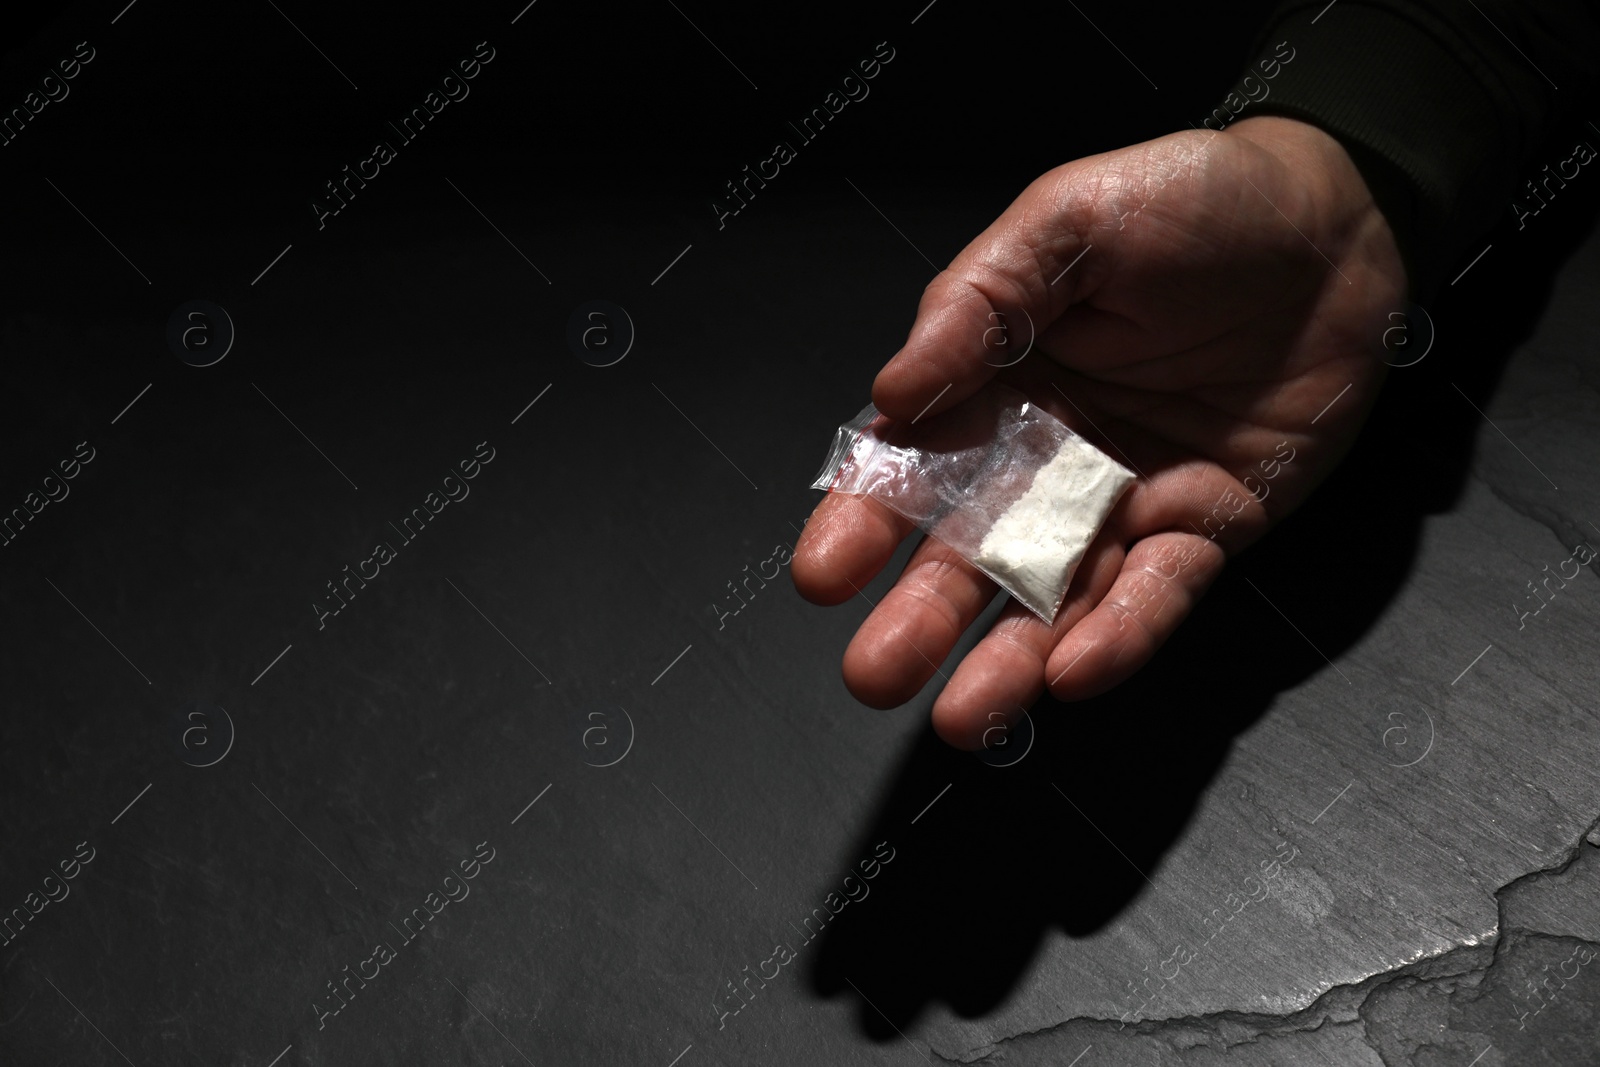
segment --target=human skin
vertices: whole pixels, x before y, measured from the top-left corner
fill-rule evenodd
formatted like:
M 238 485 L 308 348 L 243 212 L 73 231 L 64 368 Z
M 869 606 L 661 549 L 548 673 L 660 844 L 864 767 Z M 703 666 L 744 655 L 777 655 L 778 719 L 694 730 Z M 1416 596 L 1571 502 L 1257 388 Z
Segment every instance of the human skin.
M 1345 149 L 1330 134 L 1299 120 L 1264 115 L 1240 120 L 1221 132 L 1186 131 L 1065 164 L 1039 177 L 926 287 L 906 342 L 874 380 L 872 400 L 890 418 L 907 420 L 949 409 L 995 378 L 1024 390 L 1033 401 L 1142 476 L 1116 506 L 1080 565 L 1053 626 L 1011 601 L 950 677 L 931 709 L 937 734 L 957 748 L 980 749 L 1046 690 L 1066 702 L 1102 693 L 1144 666 L 1186 617 L 1225 564 L 1309 495 L 1351 447 L 1383 381 L 1382 338 L 1407 295 L 1407 276 L 1391 229 Z M 843 680 L 857 700 L 882 709 L 915 697 L 998 590 L 993 581 L 929 536 L 859 628 L 843 656 Z M 831 493 L 818 504 L 797 545 L 791 571 L 800 595 L 820 605 L 838 604 L 858 595 L 915 527 L 871 498 Z M 995 312 L 1020 325 L 1025 313 L 1038 334 L 1031 353 L 1012 364 L 994 350 Z M 1229 491 L 1245 504 L 1212 538 L 1203 522 Z M 1294 451 L 1262 495 L 1260 463 L 1286 454 Z

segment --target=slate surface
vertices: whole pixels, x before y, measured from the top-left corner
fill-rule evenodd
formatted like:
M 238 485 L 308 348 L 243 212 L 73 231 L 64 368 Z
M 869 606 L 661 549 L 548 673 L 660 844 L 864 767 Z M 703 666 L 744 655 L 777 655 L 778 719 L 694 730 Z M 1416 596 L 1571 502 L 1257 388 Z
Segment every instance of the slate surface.
M 856 411 L 929 278 L 1044 165 L 1029 155 L 930 176 L 914 149 L 943 120 L 924 95 L 980 17 L 937 9 L 802 27 L 829 51 L 771 57 L 737 20 L 696 20 L 760 79 L 782 104 L 729 103 L 710 133 L 685 120 L 680 135 L 726 152 L 704 158 L 660 138 L 582 166 L 590 114 L 631 137 L 745 87 L 708 47 L 656 96 L 552 75 L 604 17 L 556 8 L 400 24 L 391 56 L 361 50 L 354 16 L 299 28 L 367 85 L 351 89 L 269 9 L 212 39 L 191 9 L 63 15 L 34 44 L 41 56 L 92 32 L 102 49 L 5 179 L 29 207 L 8 218 L 6 507 L 68 459 L 93 456 L 4 551 L 3 906 L 40 909 L 0 951 L 0 1061 L 8 1063 L 859 1063 L 1593 1063 L 1600 988 L 1585 955 L 1600 945 L 1596 692 L 1594 567 L 1582 567 L 1536 615 L 1527 589 L 1599 537 L 1599 251 L 1581 195 L 1495 246 L 1430 312 L 1432 349 L 1392 377 L 1359 448 L 1309 505 L 1232 567 L 1153 667 L 1113 694 L 1073 707 L 1041 703 L 1027 755 L 1003 768 L 945 748 L 925 727 L 934 687 L 893 713 L 859 708 L 838 681 L 838 656 L 888 578 L 845 607 L 819 610 L 794 596 L 782 561 L 817 496 L 808 485 L 834 425 Z M 337 94 L 378 93 L 393 106 L 488 36 L 503 50 L 449 120 L 319 231 L 306 203 L 377 121 Z M 772 126 L 891 34 L 905 52 L 846 128 L 720 231 L 704 204 Z M 197 298 L 225 307 L 237 337 L 220 363 L 188 367 L 166 343 L 173 309 Z M 1227 50 L 1194 69 L 1180 22 L 1155 42 L 1155 72 L 1201 97 L 1226 85 Z M 574 313 L 595 299 L 624 308 L 637 336 L 623 358 L 568 344 Z M 702 41 L 668 8 L 621 42 L 669 70 Z M 1129 89 L 1122 114 L 1097 119 L 1130 140 L 1173 121 Z M 547 135 L 517 146 L 510 102 L 539 101 Z M 327 589 L 382 543 L 393 552 L 340 602 Z M 231 143 L 184 161 L 183 139 L 226 116 Z M 1132 79 L 1110 51 L 1081 76 Z M 1060 158 L 1113 144 L 1080 130 Z M 251 104 L 260 69 L 282 74 Z

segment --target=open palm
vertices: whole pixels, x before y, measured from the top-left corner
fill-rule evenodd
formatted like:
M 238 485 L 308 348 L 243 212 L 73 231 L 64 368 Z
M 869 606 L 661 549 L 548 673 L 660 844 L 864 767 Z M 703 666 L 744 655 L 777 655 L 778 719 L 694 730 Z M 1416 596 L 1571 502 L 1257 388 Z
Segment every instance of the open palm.
M 950 677 L 932 709 L 936 731 L 958 748 L 982 748 L 1047 688 L 1061 700 L 1087 698 L 1116 684 L 1144 665 L 1186 616 L 1225 563 L 1308 495 L 1351 445 L 1382 381 L 1381 340 L 1404 302 L 1406 275 L 1389 227 L 1343 147 L 1322 131 L 1294 119 L 1263 117 L 1241 121 L 1221 133 L 1189 131 L 1063 165 L 1039 178 L 926 288 L 906 344 L 877 375 L 872 399 L 890 418 L 911 420 L 955 406 L 992 379 L 1004 380 L 1140 475 L 1089 549 L 1052 627 L 1012 602 Z M 900 579 L 859 628 L 844 657 L 844 680 L 857 699 L 879 708 L 901 704 L 919 692 L 998 590 L 990 579 L 931 536 L 918 545 Z M 882 568 L 913 526 L 871 498 L 831 494 L 819 504 L 797 547 L 792 572 L 800 594 L 823 605 L 853 598 Z

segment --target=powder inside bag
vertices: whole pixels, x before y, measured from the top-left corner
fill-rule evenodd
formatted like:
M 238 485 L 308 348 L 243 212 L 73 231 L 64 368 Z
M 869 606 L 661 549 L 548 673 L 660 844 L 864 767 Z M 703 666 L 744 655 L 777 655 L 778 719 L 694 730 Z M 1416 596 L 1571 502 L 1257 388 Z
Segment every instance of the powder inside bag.
M 1135 479 L 1134 475 L 1081 438 L 1070 436 L 1052 458 L 1037 472 L 1027 492 L 1000 515 L 982 541 L 974 561 L 1025 606 L 1048 622 L 1052 622 L 1076 567 L 1120 496 Z

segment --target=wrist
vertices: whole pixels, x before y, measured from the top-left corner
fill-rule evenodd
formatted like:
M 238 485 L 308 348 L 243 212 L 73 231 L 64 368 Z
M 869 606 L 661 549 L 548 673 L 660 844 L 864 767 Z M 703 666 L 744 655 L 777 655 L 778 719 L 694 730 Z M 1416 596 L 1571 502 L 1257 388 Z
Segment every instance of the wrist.
M 1390 260 L 1403 279 L 1409 280 L 1413 272 L 1400 247 L 1400 234 L 1368 180 L 1365 169 L 1341 140 L 1313 123 L 1279 114 L 1246 117 L 1230 125 L 1222 134 L 1247 141 L 1275 159 L 1309 189 L 1316 213 L 1314 228 L 1344 247 L 1362 248 L 1384 260 Z
M 1295 175 L 1310 184 L 1319 204 L 1337 204 L 1353 212 L 1375 206 L 1366 182 L 1343 144 L 1331 134 L 1315 125 L 1298 119 L 1275 115 L 1261 115 L 1243 118 L 1228 127 L 1223 135 L 1242 138 L 1276 158 Z

